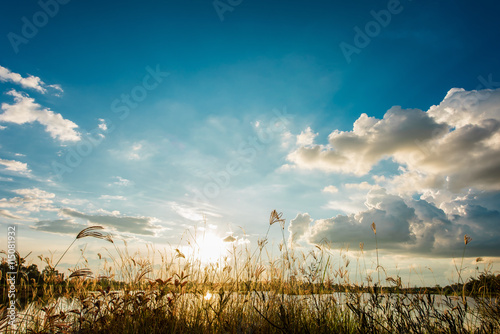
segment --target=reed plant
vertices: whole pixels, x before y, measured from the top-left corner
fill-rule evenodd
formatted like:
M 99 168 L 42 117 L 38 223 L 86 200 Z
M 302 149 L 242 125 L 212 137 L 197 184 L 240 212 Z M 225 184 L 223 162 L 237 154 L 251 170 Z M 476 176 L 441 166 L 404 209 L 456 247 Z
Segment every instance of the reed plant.
M 148 246 L 148 254 L 130 253 L 127 245 L 103 232 L 101 227 L 91 227 L 79 233 L 75 240 L 85 237 L 94 237 L 114 244 L 104 257 L 99 252 L 98 256 L 104 263 L 96 274 L 83 265 L 76 266 L 68 278 L 62 278 L 55 269 L 66 253 L 62 254 L 54 267 L 50 258 L 41 257 L 52 270 L 46 271 L 43 282 L 32 282 L 21 276 L 18 287 L 29 292 L 24 309 L 19 309 L 17 328 L 7 325 L 7 307 L 0 308 L 0 332 L 5 333 L 270 333 L 500 333 L 500 307 L 498 301 L 498 279 L 487 265 L 474 279 L 467 281 L 463 276 L 464 247 L 457 285 L 450 296 L 435 295 L 430 289 L 413 290 L 403 286 L 400 277 L 385 277 L 385 288 L 381 290 L 384 270 L 379 262 L 377 245 L 377 283 L 373 284 L 365 263 L 363 243 L 356 258 L 354 281 L 350 277 L 351 251 L 346 248 L 337 252 L 326 242 L 308 251 L 300 251 L 289 245 L 285 235 L 286 220 L 275 209 L 270 215 L 268 231 L 255 247 L 236 243 L 236 238 L 226 238 L 230 250 L 228 254 L 210 263 L 203 263 L 200 258 L 197 229 L 184 233 L 183 239 L 192 249 L 188 252 L 179 246 L 163 252 Z M 281 239 L 276 256 L 268 242 L 269 231 L 277 221 L 281 229 Z M 376 238 L 376 227 L 374 222 L 371 226 Z M 472 240 L 465 236 L 465 247 Z

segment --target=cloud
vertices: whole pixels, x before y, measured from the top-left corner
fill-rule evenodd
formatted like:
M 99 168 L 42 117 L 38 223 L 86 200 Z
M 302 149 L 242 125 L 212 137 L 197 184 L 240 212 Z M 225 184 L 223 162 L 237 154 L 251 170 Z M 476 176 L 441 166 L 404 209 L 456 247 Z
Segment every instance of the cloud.
M 328 186 L 326 186 L 322 191 L 326 193 L 338 193 L 338 188 L 332 185 Z
M 237 238 L 233 237 L 235 236 L 230 235 L 226 237 L 221 241 L 225 242 L 230 243 L 237 241 Z
M 135 143 L 134 145 L 133 143 L 131 150 L 128 155 L 127 158 L 130 160 L 139 160 L 141 159 L 140 152 L 142 150 L 143 146 L 141 143 Z
M 112 185 L 123 187 L 127 187 L 133 185 L 133 182 L 127 179 L 123 178 L 119 176 L 112 177 L 118 181 L 116 181 L 112 183 L 108 185 L 110 186 L 114 186 Z
M 150 217 L 139 217 L 121 216 L 105 214 L 85 214 L 69 208 L 60 209 L 60 215 L 83 219 L 90 223 L 102 225 L 124 233 L 132 233 L 141 235 L 152 236 L 156 235 L 156 232 L 161 228 L 154 224 L 155 219 Z
M 364 203 L 364 199 L 357 197 L 354 198 L 350 197 L 344 199 L 338 200 L 329 200 L 327 204 L 322 207 L 322 208 L 330 210 L 334 210 L 341 211 L 345 213 L 353 213 L 361 211 L 365 209 Z
M 44 191 L 37 188 L 32 188 L 28 189 L 20 189 L 12 191 L 17 194 L 23 197 L 15 197 L 8 199 L 4 198 L 0 199 L 0 208 L 21 208 L 26 210 L 30 212 L 49 211 L 56 211 L 52 204 L 53 202 L 52 200 L 55 196 L 55 194 Z
M 293 143 L 294 136 L 293 135 L 290 131 L 287 130 L 282 132 L 280 140 L 281 140 L 281 147 L 284 149 L 286 149 L 290 147 Z
M 307 146 L 302 146 L 289 154 L 288 159 L 299 167 L 307 169 L 318 169 L 331 172 L 354 174 L 360 176 L 367 174 L 378 161 L 398 153 L 412 150 L 416 148 L 415 140 L 424 140 L 430 138 L 434 133 L 446 131 L 447 126 L 436 123 L 424 112 L 417 109 L 404 110 L 399 107 L 392 107 L 384 116 L 381 121 L 363 114 L 356 121 L 353 126 L 353 131 L 343 131 L 335 130 L 329 136 L 329 145 L 315 145 L 311 143 Z
M 22 219 L 21 217 L 11 214 L 10 211 L 2 209 L 0 209 L 0 216 L 1 216 L 11 219 Z
M 98 128 L 104 131 L 107 131 L 108 129 L 108 127 L 105 120 L 103 119 L 99 119 L 98 122 L 99 120 Z
M 33 89 L 43 94 L 47 93 L 47 87 L 58 92 L 62 94 L 63 90 L 60 85 L 56 84 L 52 85 L 47 85 L 38 77 L 30 75 L 27 77 L 23 78 L 20 74 L 12 72 L 8 69 L 4 67 L 0 66 L 0 82 L 11 82 L 19 85 L 24 88 Z M 55 95 L 59 95 L 56 92 Z
M 0 121 L 21 124 L 37 122 L 45 126 L 45 130 L 50 134 L 52 138 L 57 139 L 63 142 L 67 141 L 71 141 L 75 142 L 80 140 L 80 135 L 75 129 L 79 127 L 70 120 L 65 119 L 59 114 L 55 113 L 51 110 L 47 108 L 43 109 L 39 104 L 35 103 L 34 99 L 25 94 L 20 93 L 14 90 L 10 90 L 7 94 L 13 96 L 15 103 L 13 104 L 2 103 L 1 108 L 4 112 L 0 116 Z
M 500 235 L 497 226 L 500 219 L 500 212 L 496 209 L 487 208 L 483 203 L 498 201 L 498 194 L 459 196 L 448 202 L 448 206 L 454 206 L 460 214 L 448 214 L 442 209 L 427 201 L 420 199 L 404 198 L 400 196 L 387 193 L 384 188 L 372 188 L 366 196 L 365 209 L 346 215 L 339 215 L 326 219 L 318 219 L 311 225 L 303 223 L 296 227 L 290 226 L 290 232 L 312 244 L 320 244 L 326 241 L 332 243 L 334 247 L 346 244 L 355 245 L 363 241 L 365 250 L 375 250 L 375 237 L 370 228 L 371 223 L 376 222 L 378 247 L 382 250 L 387 250 L 401 254 L 417 254 L 436 257 L 460 256 L 464 246 L 463 239 L 465 234 L 472 236 L 474 242 L 468 245 L 467 252 L 468 256 L 500 256 L 500 250 L 497 246 Z
M 310 225 L 313 221 L 313 220 L 308 213 L 300 214 L 299 212 L 295 218 L 291 220 L 289 225 L 288 230 L 290 234 L 289 239 L 289 244 L 292 245 L 296 244 L 309 230 Z
M 472 236 L 473 242 L 467 246 L 467 255 L 472 256 L 500 256 L 500 249 L 496 246 L 500 233 L 497 227 L 500 219 L 500 134 L 500 90 L 466 91 L 462 89 L 451 89 L 440 104 L 433 106 L 426 111 L 393 107 L 380 119 L 363 114 L 355 121 L 351 131 L 332 130 L 326 144 L 314 143 L 311 129 L 300 134 L 305 138 L 287 157 L 289 162 L 282 170 L 305 169 L 352 175 L 360 177 L 372 173 L 373 185 L 367 182 L 343 184 L 344 191 L 342 200 L 334 197 L 322 208 L 341 210 L 348 213 L 325 219 L 317 219 L 306 228 L 306 223 L 290 228 L 290 233 L 312 244 L 318 244 L 326 240 L 338 245 L 364 243 L 367 250 L 375 249 L 375 239 L 370 227 L 371 222 L 377 223 L 377 237 L 379 248 L 403 254 L 417 254 L 436 257 L 454 256 L 460 257 L 464 246 L 463 239 L 465 234 Z M 379 162 L 390 159 L 398 170 L 388 169 Z M 373 174 L 374 167 L 379 164 L 377 171 L 380 175 Z
M 297 134 L 296 144 L 300 146 L 303 146 L 312 145 L 316 136 L 319 134 L 317 133 L 313 133 L 312 129 L 309 127 L 307 127 L 306 130 L 302 131 L 298 136 Z
M 117 195 L 116 196 L 110 195 L 102 195 L 98 198 L 104 200 L 125 200 L 127 199 L 123 196 Z
M 368 174 L 376 164 L 385 159 L 390 159 L 404 167 L 403 172 L 395 181 L 403 183 L 407 181 L 406 190 L 416 191 L 428 188 L 446 188 L 456 192 L 471 187 L 484 190 L 500 190 L 500 108 L 500 90 L 466 91 L 462 89 L 451 89 L 440 104 L 432 107 L 426 112 L 416 109 L 403 109 L 397 106 L 389 109 L 381 120 L 363 114 L 354 122 L 352 131 L 344 131 L 334 130 L 329 136 L 328 145 L 313 144 L 303 145 L 290 152 L 287 158 L 295 167 L 306 169 L 362 176 Z
M 58 234 L 62 234 L 76 236 L 80 231 L 84 229 L 89 226 L 76 223 L 72 220 L 46 220 L 42 221 L 38 221 L 32 226 L 29 227 L 35 230 L 52 233 Z
M 371 189 L 375 186 L 365 181 L 364 181 L 360 183 L 348 183 L 344 184 L 344 188 L 347 189 L 363 190 L 367 190 Z
M 42 93 L 46 93 L 46 89 L 43 87 L 43 83 L 39 77 L 31 76 L 24 78 L 19 74 L 12 72 L 8 69 L 4 67 L 0 66 L 0 81 L 5 82 L 12 82 L 20 85 L 24 88 L 30 88 L 38 91 Z
M 0 165 L 1 165 L 5 166 L 5 170 L 17 173 L 18 174 L 25 176 L 30 176 L 31 171 L 28 167 L 27 163 L 23 163 L 18 161 L 12 160 L 10 160 L 0 159 Z
M 170 202 L 167 204 L 169 204 L 172 210 L 182 217 L 192 221 L 202 221 L 204 216 L 200 213 L 199 213 L 197 209 L 190 207 L 181 205 L 175 202 Z
M 369 228 L 370 224 L 375 221 L 377 225 L 377 229 L 381 231 L 378 235 L 379 241 L 383 244 L 385 248 L 394 248 L 395 244 L 407 243 L 413 240 L 414 236 L 411 235 L 410 226 L 417 218 L 414 213 L 414 209 L 408 207 L 400 197 L 388 194 L 382 189 L 374 190 L 369 193 L 365 204 L 369 209 L 356 214 L 344 215 L 339 215 L 333 218 L 317 220 L 310 230 L 309 242 L 319 244 L 325 240 L 335 243 L 347 243 L 356 244 L 362 241 L 370 231 Z

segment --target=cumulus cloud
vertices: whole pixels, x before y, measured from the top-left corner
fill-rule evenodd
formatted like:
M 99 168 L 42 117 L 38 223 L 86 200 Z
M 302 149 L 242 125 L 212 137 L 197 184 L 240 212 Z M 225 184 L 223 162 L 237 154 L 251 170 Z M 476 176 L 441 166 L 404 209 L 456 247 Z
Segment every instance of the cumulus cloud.
M 14 104 L 2 103 L 1 108 L 3 112 L 0 116 L 0 121 L 21 124 L 37 122 L 45 126 L 45 130 L 50 134 L 52 138 L 65 142 L 66 141 L 80 141 L 80 135 L 75 129 L 79 127 L 71 121 L 63 118 L 61 114 L 55 113 L 51 110 L 47 108 L 43 108 L 26 94 L 20 93 L 14 90 L 10 90 L 7 94 L 14 97 Z
M 302 131 L 297 137 L 296 142 L 297 145 L 302 146 L 312 145 L 316 136 L 318 135 L 318 133 L 314 133 L 310 127 L 307 127 L 306 130 Z
M 98 119 L 99 122 L 98 127 L 100 129 L 103 131 L 107 131 L 108 130 L 108 126 L 105 119 Z
M 5 170 L 9 171 L 25 176 L 30 176 L 31 171 L 28 167 L 27 163 L 19 162 L 20 161 L 10 160 L 0 159 L 0 165 L 4 166 Z
M 121 216 L 110 214 L 87 214 L 68 208 L 60 209 L 59 215 L 82 219 L 87 221 L 90 223 L 102 225 L 124 233 L 132 233 L 141 235 L 152 236 L 156 235 L 156 232 L 161 228 L 154 224 L 155 219 L 150 217 L 139 217 Z
M 289 225 L 288 230 L 290 234 L 288 244 L 293 245 L 299 242 L 302 237 L 308 232 L 310 225 L 313 221 L 313 220 L 308 213 L 300 214 L 299 212 L 295 218 L 291 220 Z
M 338 188 L 332 185 L 328 186 L 326 186 L 322 191 L 326 193 L 336 193 L 338 192 Z
M 403 177 L 398 178 L 397 182 L 407 182 L 407 189 L 417 190 L 426 188 L 448 188 L 457 192 L 465 188 L 473 187 L 484 190 L 500 190 L 500 112 L 500 90 L 466 91 L 462 89 L 451 89 L 439 105 L 431 107 L 427 112 L 417 109 L 404 109 L 396 106 L 387 111 L 383 118 L 379 119 L 363 114 L 354 122 L 352 131 L 343 131 L 335 130 L 331 133 L 327 145 L 313 144 L 299 146 L 286 157 L 295 167 L 312 170 L 317 169 L 329 172 L 352 174 L 359 176 L 368 174 L 376 164 L 385 159 L 391 159 L 405 168 Z
M 43 94 L 47 93 L 47 88 L 53 91 L 56 96 L 59 96 L 60 93 L 64 93 L 62 87 L 58 84 L 48 85 L 43 82 L 39 77 L 31 75 L 27 77 L 23 77 L 19 74 L 11 71 L 3 66 L 0 66 L 0 82 L 11 82 L 20 85 L 21 87 L 35 90 Z
M 42 93 L 46 93 L 46 89 L 43 86 L 44 84 L 39 77 L 29 75 L 27 78 L 23 78 L 20 74 L 12 72 L 8 69 L 4 67 L 0 66 L 0 81 L 5 82 L 10 82 L 15 83 L 20 85 L 24 88 L 28 88 L 36 90 Z
M 309 241 L 318 245 L 326 239 L 331 242 L 338 243 L 351 243 L 356 244 L 360 242 L 360 237 L 366 236 L 369 231 L 369 226 L 373 221 L 380 222 L 380 232 L 379 240 L 388 248 L 392 248 L 394 243 L 407 243 L 412 241 L 413 237 L 410 232 L 410 226 L 416 219 L 413 209 L 408 207 L 402 199 L 397 196 L 387 194 L 385 190 L 381 189 L 370 191 L 365 204 L 369 209 L 356 214 L 344 215 L 339 215 L 333 218 L 317 220 L 310 230 Z
M 375 239 L 370 227 L 373 221 L 377 226 L 377 238 L 379 248 L 402 254 L 417 254 L 436 257 L 460 256 L 464 246 L 463 239 L 465 233 L 472 237 L 474 242 L 468 245 L 467 255 L 472 256 L 500 256 L 500 250 L 497 246 L 500 233 L 497 226 L 500 219 L 500 212 L 496 209 L 489 208 L 482 204 L 498 200 L 498 195 L 492 194 L 478 196 L 474 195 L 463 196 L 447 202 L 448 206 L 456 207 L 455 213 L 449 213 L 430 202 L 420 199 L 406 198 L 388 193 L 384 188 L 372 188 L 366 196 L 365 209 L 346 215 L 339 215 L 326 219 L 317 219 L 311 226 L 312 218 L 308 218 L 307 223 L 299 224 L 302 228 L 289 226 L 290 233 L 300 237 L 312 244 L 320 244 L 324 242 L 333 243 L 334 247 L 346 244 L 355 245 L 363 241 L 365 250 L 373 250 L 375 246 Z M 489 201 L 485 196 L 494 196 Z
M 447 126 L 437 123 L 424 112 L 416 109 L 404 110 L 399 107 L 392 107 L 384 116 L 383 120 L 378 120 L 363 113 L 354 124 L 352 131 L 343 131 L 335 130 L 329 136 L 329 143 L 325 145 L 312 145 L 299 147 L 288 156 L 288 160 L 294 163 L 299 167 L 310 169 L 319 169 L 332 172 L 347 173 L 352 173 L 359 176 L 367 174 L 375 164 L 382 159 L 392 156 L 398 153 L 411 151 L 416 148 L 415 140 L 426 140 L 447 130 Z
M 11 82 L 19 85 L 24 88 L 32 89 L 44 94 L 47 92 L 47 88 L 56 91 L 54 95 L 58 95 L 64 91 L 61 86 L 57 84 L 49 85 L 45 84 L 39 77 L 31 75 L 27 77 L 23 77 L 19 74 L 11 71 L 3 66 L 0 66 L 0 82 Z
M 49 211 L 53 211 L 57 210 L 53 206 L 53 199 L 55 196 L 55 194 L 44 191 L 37 188 L 32 188 L 28 189 L 22 189 L 14 190 L 13 192 L 22 196 L 17 196 L 9 199 L 5 198 L 0 199 L 0 208 L 17 208 L 26 210 L 30 212 Z
M 347 243 L 355 245 L 363 241 L 367 250 L 375 247 L 374 236 L 370 228 L 372 222 L 377 223 L 377 236 L 380 248 L 394 252 L 435 256 L 460 256 L 463 249 L 463 238 L 466 233 L 475 240 L 467 246 L 469 256 L 500 256 L 500 250 L 496 245 L 500 235 L 497 224 L 500 220 L 500 115 L 500 89 L 493 90 L 469 91 L 462 89 L 451 89 L 442 101 L 428 110 L 392 108 L 380 119 L 363 114 L 355 121 L 351 131 L 332 130 L 326 144 L 316 143 L 306 133 L 313 134 L 311 129 L 300 134 L 305 137 L 293 151 L 289 153 L 287 169 L 299 168 L 360 176 L 365 176 L 371 172 L 374 184 L 366 182 L 343 184 L 343 194 L 348 200 L 330 194 L 328 204 L 322 208 L 344 211 L 348 213 L 325 219 L 317 219 L 305 229 L 293 228 L 289 231 L 314 245 L 327 240 L 337 245 Z M 382 175 L 373 175 L 374 166 L 389 158 L 396 167 L 397 171 L 382 170 Z
M 364 181 L 360 183 L 348 183 L 344 184 L 344 188 L 347 189 L 366 190 L 372 189 L 375 186 L 365 181 Z

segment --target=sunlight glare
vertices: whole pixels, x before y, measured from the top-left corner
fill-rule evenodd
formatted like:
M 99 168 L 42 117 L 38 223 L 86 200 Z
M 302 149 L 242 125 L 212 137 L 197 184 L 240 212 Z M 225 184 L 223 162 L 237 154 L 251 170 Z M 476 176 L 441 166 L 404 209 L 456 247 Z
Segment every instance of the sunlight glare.
M 209 300 L 211 299 L 213 295 L 208 291 L 207 290 L 206 296 L 205 294 L 204 299 L 208 301 Z
M 208 263 L 215 262 L 219 260 L 227 254 L 227 243 L 223 243 L 223 239 L 210 232 L 209 232 L 204 235 L 199 236 L 196 240 L 197 246 L 200 248 L 195 250 L 195 257 L 203 263 Z

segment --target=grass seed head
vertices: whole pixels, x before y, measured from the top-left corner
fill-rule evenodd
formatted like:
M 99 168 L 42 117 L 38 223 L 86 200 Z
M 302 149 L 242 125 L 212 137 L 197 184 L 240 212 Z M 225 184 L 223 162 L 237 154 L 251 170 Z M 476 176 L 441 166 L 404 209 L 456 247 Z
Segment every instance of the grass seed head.
M 106 233 L 106 234 L 102 233 L 96 230 L 102 230 L 105 228 L 101 226 L 92 226 L 87 228 L 86 228 L 79 232 L 76 238 L 77 239 L 79 239 L 87 237 L 92 237 L 109 241 L 109 242 L 113 243 L 113 241 L 110 235 Z
M 278 221 L 283 228 L 284 226 L 285 219 L 283 219 L 281 218 L 283 214 L 284 213 L 279 213 L 275 210 L 274 209 L 271 213 L 269 223 L 270 221 L 270 225 L 272 225 Z
M 90 269 L 86 268 L 82 268 L 84 269 L 79 269 L 70 274 L 69 278 L 78 277 L 91 277 L 93 276 L 93 272 Z

